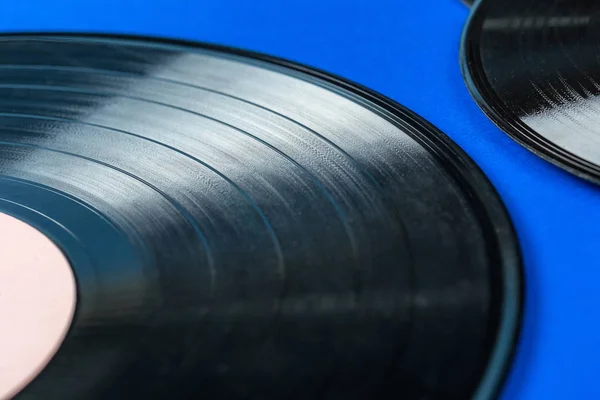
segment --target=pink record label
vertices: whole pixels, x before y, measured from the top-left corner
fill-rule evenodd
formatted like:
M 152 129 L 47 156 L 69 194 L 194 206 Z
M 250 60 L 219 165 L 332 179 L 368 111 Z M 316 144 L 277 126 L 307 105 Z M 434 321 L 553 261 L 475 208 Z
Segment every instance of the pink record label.
M 0 213 L 0 399 L 9 399 L 15 395 L 37 376 L 52 358 L 60 346 L 70 326 L 75 307 L 76 291 L 75 281 L 69 263 L 61 251 L 42 233 L 16 218 Z

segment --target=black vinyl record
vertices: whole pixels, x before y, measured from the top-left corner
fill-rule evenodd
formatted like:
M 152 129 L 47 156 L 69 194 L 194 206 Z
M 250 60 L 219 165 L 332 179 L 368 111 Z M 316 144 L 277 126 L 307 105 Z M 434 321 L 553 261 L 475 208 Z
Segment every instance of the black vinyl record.
M 519 142 L 537 154 L 572 173 L 596 183 L 600 183 L 600 110 L 597 99 L 600 94 L 600 3 L 587 0 L 547 0 L 481 0 L 476 3 L 464 32 L 461 55 L 462 68 L 468 88 L 477 102 L 488 116 L 502 129 Z
M 497 394 L 517 337 L 521 300 L 520 260 L 517 242 L 505 209 L 486 177 L 458 147 L 430 124 L 386 98 L 338 78 L 290 62 L 221 47 L 145 38 L 50 34 L 4 35 L 0 41 L 0 210 L 29 223 L 54 240 L 69 259 L 77 281 L 78 301 L 73 323 L 60 349 L 40 375 L 16 397 L 24 399 L 411 399 L 492 398 Z

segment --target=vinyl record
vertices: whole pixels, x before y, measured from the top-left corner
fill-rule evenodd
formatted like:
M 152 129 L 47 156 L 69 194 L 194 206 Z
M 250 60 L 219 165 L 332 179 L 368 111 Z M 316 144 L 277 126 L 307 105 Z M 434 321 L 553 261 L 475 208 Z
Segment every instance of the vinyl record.
M 282 60 L 220 47 L 145 38 L 72 35 L 4 35 L 0 46 L 0 211 L 36 228 L 61 249 L 73 270 L 77 296 L 73 320 L 63 342 L 46 367 L 16 397 L 26 399 L 399 399 L 493 398 L 498 392 L 517 336 L 521 298 L 519 249 L 507 214 L 491 185 L 467 156 L 437 129 L 388 99 L 335 77 Z
M 519 142 L 542 157 L 575 174 L 596 183 L 600 183 L 600 113 L 597 99 L 600 94 L 600 50 L 597 44 L 600 39 L 600 3 L 586 0 L 565 1 L 559 0 L 542 1 L 536 0 L 481 0 L 476 3 L 463 35 L 461 58 L 463 73 L 468 87 L 477 102 L 488 116 L 502 129 Z

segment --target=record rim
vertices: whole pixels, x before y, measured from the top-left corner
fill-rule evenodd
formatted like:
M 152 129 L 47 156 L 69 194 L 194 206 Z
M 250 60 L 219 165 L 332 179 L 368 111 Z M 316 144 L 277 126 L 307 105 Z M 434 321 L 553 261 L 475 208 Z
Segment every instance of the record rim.
M 537 156 L 557 167 L 577 177 L 600 186 L 600 166 L 584 159 L 554 143 L 523 123 L 519 117 L 509 109 L 496 93 L 483 70 L 481 59 L 481 49 L 475 38 L 482 31 L 482 23 L 485 18 L 487 0 L 476 0 L 475 4 L 470 9 L 470 13 L 461 35 L 459 57 L 461 72 L 466 86 L 471 96 L 482 111 L 499 129 L 516 142 Z
M 502 282 L 496 289 L 505 296 L 495 300 L 500 304 L 490 307 L 500 311 L 498 322 L 494 328 L 497 334 L 490 352 L 487 365 L 472 396 L 473 400 L 489 400 L 497 398 L 508 375 L 519 341 L 525 298 L 524 278 L 521 251 L 516 231 L 506 207 L 490 180 L 466 152 L 447 135 L 420 115 L 382 94 L 357 83 L 329 72 L 295 61 L 254 51 L 213 43 L 173 37 L 93 31 L 25 31 L 0 32 L 0 40 L 15 38 L 55 37 L 64 38 L 90 38 L 134 41 L 175 46 L 192 50 L 201 50 L 251 59 L 294 71 L 312 78 L 326 83 L 349 94 L 371 102 L 376 108 L 369 104 L 360 104 L 388 121 L 416 141 L 446 167 L 450 167 L 446 171 L 454 180 L 473 210 L 482 229 L 488 257 L 496 263 L 493 270 L 500 270 Z M 423 128 L 423 132 L 416 131 L 415 127 Z

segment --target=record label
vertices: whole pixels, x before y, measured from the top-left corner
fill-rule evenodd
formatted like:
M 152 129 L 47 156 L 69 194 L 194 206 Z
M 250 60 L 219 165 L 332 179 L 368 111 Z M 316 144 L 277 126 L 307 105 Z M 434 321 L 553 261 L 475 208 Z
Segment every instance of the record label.
M 76 293 L 74 278 L 69 263 L 60 250 L 42 233 L 25 223 L 9 215 L 0 212 L 0 399 L 9 399 L 32 380 L 46 365 L 59 347 L 70 325 L 74 313 Z

